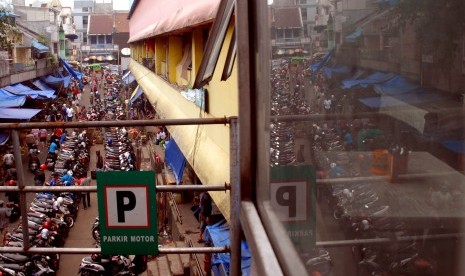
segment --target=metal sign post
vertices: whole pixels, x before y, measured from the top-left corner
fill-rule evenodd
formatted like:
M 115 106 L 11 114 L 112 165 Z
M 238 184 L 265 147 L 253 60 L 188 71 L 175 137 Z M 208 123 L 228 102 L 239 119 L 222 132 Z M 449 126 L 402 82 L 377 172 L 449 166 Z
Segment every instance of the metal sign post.
M 113 171 L 109 172 L 97 172 L 97 185 L 101 238 L 100 236 L 102 254 L 154 255 L 158 255 L 158 237 L 156 203 L 155 188 L 156 188 L 154 171 L 132 171 L 128 172 L 120 171 Z

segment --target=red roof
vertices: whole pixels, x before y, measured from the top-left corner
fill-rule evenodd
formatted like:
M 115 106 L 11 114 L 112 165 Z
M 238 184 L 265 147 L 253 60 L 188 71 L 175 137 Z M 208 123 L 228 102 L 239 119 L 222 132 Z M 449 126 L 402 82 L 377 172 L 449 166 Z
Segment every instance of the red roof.
M 300 12 L 300 9 L 297 7 L 293 7 L 291 8 L 280 8 L 274 9 L 273 15 L 274 17 L 274 26 L 277 28 L 299 28 L 303 27 L 303 24 Z
M 127 19 L 128 15 L 128 12 L 119 12 L 115 13 L 115 23 L 114 21 L 116 32 L 125 33 L 123 32 L 128 33 L 129 31 L 129 20 Z
M 91 14 L 89 17 L 89 26 L 88 33 L 89 35 L 104 34 L 112 34 L 113 30 L 113 18 L 111 14 L 110 15 L 104 14 Z

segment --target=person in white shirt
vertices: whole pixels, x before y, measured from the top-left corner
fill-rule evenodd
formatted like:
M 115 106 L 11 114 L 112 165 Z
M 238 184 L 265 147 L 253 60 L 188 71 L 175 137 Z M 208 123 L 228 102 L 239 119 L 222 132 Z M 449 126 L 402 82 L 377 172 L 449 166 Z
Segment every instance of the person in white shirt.
M 163 142 L 166 138 L 166 133 L 165 133 L 163 128 L 161 126 L 158 130 L 156 137 L 156 141 L 155 144 L 158 145 L 159 145 L 162 140 Z
M 67 107 L 66 110 L 67 117 L 67 121 L 72 121 L 74 116 L 74 111 L 72 107 L 70 106 L 71 107 Z

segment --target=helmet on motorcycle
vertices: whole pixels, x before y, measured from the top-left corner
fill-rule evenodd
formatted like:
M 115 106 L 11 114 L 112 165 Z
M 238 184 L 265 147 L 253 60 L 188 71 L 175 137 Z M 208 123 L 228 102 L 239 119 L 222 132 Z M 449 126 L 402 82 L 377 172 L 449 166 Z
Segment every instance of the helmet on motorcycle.
M 47 239 L 49 234 L 49 230 L 44 228 L 45 229 L 42 229 L 40 234 L 42 239 Z
M 69 170 L 67 173 L 68 175 L 73 176 L 73 171 Z
M 40 166 L 40 170 L 45 171 L 47 169 L 47 165 L 45 164 L 41 164 Z
M 86 147 L 86 143 L 85 142 L 81 142 L 80 146 L 81 145 L 84 149 Z
M 8 182 L 9 187 L 10 186 L 15 186 L 16 185 L 16 181 L 12 179 Z
M 51 221 L 49 220 L 45 220 L 43 223 L 43 228 L 46 229 L 50 229 L 51 227 Z
M 64 200 L 63 197 L 58 197 L 56 201 L 58 205 L 61 205 L 62 204 Z

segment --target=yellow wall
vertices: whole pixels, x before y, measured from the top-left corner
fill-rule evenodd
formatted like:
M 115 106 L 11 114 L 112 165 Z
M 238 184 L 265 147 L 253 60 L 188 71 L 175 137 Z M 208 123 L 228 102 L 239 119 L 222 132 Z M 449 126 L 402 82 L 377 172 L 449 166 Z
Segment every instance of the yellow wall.
M 203 184 L 208 185 L 220 185 L 224 183 L 229 183 L 230 179 L 229 156 L 229 125 L 190 125 L 188 126 L 167 126 L 170 133 Z M 162 78 L 158 76 L 137 62 L 131 60 L 129 67 L 150 102 L 156 109 L 158 115 L 163 119 L 176 119 L 199 118 L 199 108 L 193 103 L 185 99 L 178 91 Z M 212 192 L 211 195 L 218 207 L 227 218 L 229 211 L 229 192 Z M 208 113 L 202 117 L 211 117 Z
M 225 81 L 221 81 L 221 77 L 225 64 L 227 54 L 231 40 L 233 31 L 234 21 L 229 27 L 223 44 L 213 76 L 209 84 L 204 87 L 208 90 L 209 112 L 213 117 L 234 116 L 238 115 L 238 91 L 237 68 L 237 58 L 235 61 L 231 76 Z
M 157 37 L 155 40 L 155 67 L 156 71 L 155 72 L 159 75 L 165 75 L 166 67 L 165 69 L 166 56 L 166 52 L 167 42 L 166 37 Z
M 176 68 L 182 57 L 183 48 L 182 37 L 178 36 L 169 36 L 168 41 L 169 39 L 168 48 L 169 46 L 168 53 L 168 78 L 170 83 L 176 83 Z
M 191 47 L 192 55 L 192 78 L 194 79 L 198 72 L 198 70 L 200 66 L 203 55 L 203 29 L 199 28 L 195 28 L 193 32 L 192 37 L 192 49 Z

